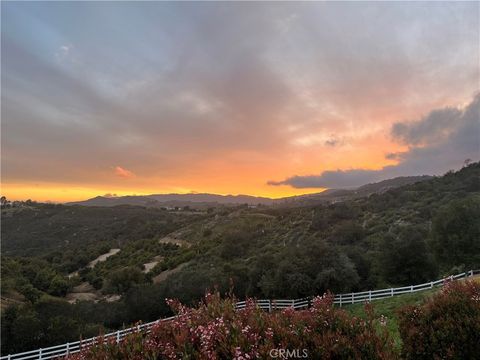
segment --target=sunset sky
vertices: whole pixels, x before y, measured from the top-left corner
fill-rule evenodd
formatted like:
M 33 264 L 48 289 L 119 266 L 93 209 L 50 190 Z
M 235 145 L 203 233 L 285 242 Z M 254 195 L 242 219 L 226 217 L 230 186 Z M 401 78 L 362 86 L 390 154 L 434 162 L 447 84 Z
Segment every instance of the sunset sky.
M 277 197 L 320 191 L 325 188 L 354 186 L 402 175 L 439 174 L 461 167 L 465 159 L 480 160 L 480 75 L 479 2 L 400 3 L 378 2 L 237 3 L 85 2 L 2 2 L 1 133 L 2 194 L 8 198 L 59 201 L 78 200 L 105 194 L 133 194 L 205 192 L 224 194 L 244 194 Z

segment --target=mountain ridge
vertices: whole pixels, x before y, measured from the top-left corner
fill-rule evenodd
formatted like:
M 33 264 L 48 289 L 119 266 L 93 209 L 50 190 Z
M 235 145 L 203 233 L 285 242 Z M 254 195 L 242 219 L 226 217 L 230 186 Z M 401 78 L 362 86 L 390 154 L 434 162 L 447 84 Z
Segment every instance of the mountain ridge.
M 170 206 L 174 207 L 193 206 L 201 207 L 203 206 L 226 205 L 264 205 L 268 206 L 275 205 L 304 205 L 305 202 L 332 202 L 341 201 L 349 198 L 367 196 L 373 193 L 381 193 L 393 188 L 418 182 L 428 180 L 433 178 L 433 176 L 425 175 L 419 176 L 403 176 L 367 184 L 351 189 L 328 189 L 323 192 L 286 197 L 276 199 L 265 197 L 241 194 L 237 195 L 225 195 L 205 193 L 197 193 L 179 194 L 175 193 L 163 194 L 137 195 L 129 195 L 116 197 L 104 196 L 97 196 L 87 200 L 65 203 L 65 205 L 100 206 L 137 205 L 151 207 L 166 207 Z

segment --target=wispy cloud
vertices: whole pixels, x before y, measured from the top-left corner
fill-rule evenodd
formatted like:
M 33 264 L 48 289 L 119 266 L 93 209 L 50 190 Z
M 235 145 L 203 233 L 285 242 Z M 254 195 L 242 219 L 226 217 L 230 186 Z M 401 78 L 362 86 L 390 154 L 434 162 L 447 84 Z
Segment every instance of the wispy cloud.
M 57 50 L 55 53 L 55 56 L 57 60 L 62 61 L 66 60 L 70 55 L 72 48 L 73 50 L 73 45 L 69 44 L 65 45 L 61 45 Z
M 122 178 L 131 178 L 135 177 L 135 174 L 132 172 L 126 169 L 119 166 L 116 166 L 114 169 L 115 175 Z

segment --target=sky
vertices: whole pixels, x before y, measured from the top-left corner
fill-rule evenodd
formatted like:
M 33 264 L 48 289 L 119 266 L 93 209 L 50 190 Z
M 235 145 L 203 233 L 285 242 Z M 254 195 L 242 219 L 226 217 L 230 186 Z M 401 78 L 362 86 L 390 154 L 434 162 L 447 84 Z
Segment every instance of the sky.
M 480 11 L 478 2 L 234 2 L 1 2 L 1 191 L 7 198 L 62 202 L 104 195 L 201 192 L 279 197 L 318 192 L 326 188 L 351 187 L 404 175 L 438 175 L 461 167 L 467 157 L 478 162 L 480 153 Z

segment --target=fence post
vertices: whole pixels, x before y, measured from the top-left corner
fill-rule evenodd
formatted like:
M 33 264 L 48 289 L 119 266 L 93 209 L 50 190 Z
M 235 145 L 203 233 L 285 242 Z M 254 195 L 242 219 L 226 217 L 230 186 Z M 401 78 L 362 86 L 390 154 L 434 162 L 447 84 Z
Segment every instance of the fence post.
M 352 304 L 354 304 L 354 299 L 355 293 L 352 293 Z
M 373 291 L 369 290 L 369 299 L 370 303 L 372 299 L 372 292 Z
M 39 360 L 42 360 L 42 348 L 40 348 L 39 351 Z
M 413 285 L 411 285 L 410 290 L 410 292 L 413 292 Z
M 470 275 L 468 276 L 472 277 L 473 275 L 473 270 L 471 270 L 469 271 Z
M 118 329 L 116 335 L 116 339 L 117 345 L 120 341 L 120 332 Z
M 393 298 L 394 293 L 394 289 L 393 288 L 389 289 L 391 290 L 391 295 Z
M 430 288 L 433 288 L 433 282 L 430 282 Z
M 268 308 L 269 312 L 272 312 L 272 301 L 270 298 L 268 301 Z
M 342 305 L 342 294 L 340 294 L 340 300 L 339 298 L 340 303 L 339 304 L 341 308 Z
M 67 342 L 66 347 L 67 357 L 69 354 L 69 342 Z

